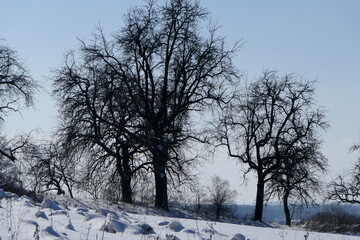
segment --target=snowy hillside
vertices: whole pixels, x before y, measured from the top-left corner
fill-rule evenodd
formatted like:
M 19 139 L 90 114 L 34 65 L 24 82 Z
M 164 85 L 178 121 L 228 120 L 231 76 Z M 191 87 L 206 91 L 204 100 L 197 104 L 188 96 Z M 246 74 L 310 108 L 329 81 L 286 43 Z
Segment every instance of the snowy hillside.
M 90 201 L 80 201 L 64 198 L 56 200 L 46 199 L 40 204 L 34 202 L 27 197 L 18 197 L 11 193 L 6 193 L 0 190 L 0 240 L 15 239 L 25 240 L 30 239 L 40 239 L 49 240 L 53 239 L 104 240 L 122 239 L 131 240 L 139 239 L 150 240 L 204 239 L 221 240 L 241 240 L 245 239 L 258 240 L 275 240 L 280 239 L 291 240 L 310 239 L 343 240 L 360 239 L 360 237 L 341 235 L 307 232 L 303 230 L 286 228 L 271 228 L 259 223 L 249 223 L 253 226 L 213 222 L 204 220 L 189 219 L 186 215 L 180 212 L 173 211 L 166 213 L 152 208 L 136 207 L 129 205 L 120 205 Z

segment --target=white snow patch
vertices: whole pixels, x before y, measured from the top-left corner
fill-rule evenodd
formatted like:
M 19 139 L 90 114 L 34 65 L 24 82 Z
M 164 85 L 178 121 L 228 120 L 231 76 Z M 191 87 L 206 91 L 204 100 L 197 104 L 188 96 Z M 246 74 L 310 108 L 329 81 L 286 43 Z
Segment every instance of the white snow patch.
M 56 210 L 54 211 L 58 210 L 62 210 L 56 202 L 48 198 L 45 198 L 42 203 L 40 207 L 43 209 L 47 208 L 49 209 Z
M 89 213 L 91 214 L 87 214 L 83 220 L 84 222 L 99 218 L 102 219 L 106 218 L 102 215 L 98 214 L 93 214 Z
M 234 234 L 236 235 L 232 236 L 230 240 L 246 240 L 246 237 L 244 235 L 237 233 L 239 234 Z
M 76 212 L 81 215 L 86 216 L 89 211 L 89 209 L 85 208 L 78 208 L 77 207 Z
M 50 216 L 59 215 L 67 215 L 67 212 L 64 210 L 57 210 L 52 212 L 48 215 Z
M 82 239 L 94 240 L 98 239 L 111 240 L 125 239 L 134 240 L 142 239 L 147 240 L 205 240 L 209 239 L 218 240 L 303 240 L 306 234 L 308 240 L 324 239 L 329 240 L 357 240 L 360 236 L 308 232 L 298 227 L 294 228 L 280 226 L 275 228 L 266 224 L 250 221 L 245 225 L 181 218 L 185 216 L 178 211 L 167 213 L 151 208 L 143 208 L 138 206 L 120 205 L 84 200 L 85 205 L 79 201 L 57 198 L 59 204 L 75 202 L 76 204 L 67 204 L 68 210 L 63 209 L 53 210 L 54 206 L 60 208 L 58 203 L 52 200 L 43 204 L 45 208 L 37 208 L 38 204 L 31 206 L 23 202 L 28 202 L 28 198 L 22 198 L 17 201 L 8 201 L 2 200 L 2 208 L 0 208 L 0 239 L 9 239 L 9 214 L 12 214 L 13 226 L 19 226 L 17 239 L 34 239 L 35 233 L 42 240 L 69 240 Z M 76 207 L 81 203 L 81 208 Z M 0 191 L 0 194 L 8 195 Z
M 136 235 L 144 235 L 155 234 L 155 231 L 154 230 L 149 224 L 145 223 L 138 223 L 140 224 L 133 225 L 132 228 L 134 229 L 132 233 Z
M 123 232 L 124 232 L 128 225 L 127 224 L 123 222 L 118 220 L 113 219 L 104 223 L 100 230 L 103 231 L 112 233 Z
M 174 221 L 175 222 L 171 222 L 168 224 L 168 228 L 175 232 L 179 232 L 183 230 L 184 228 L 184 227 L 181 223 Z
M 8 198 L 17 199 L 15 200 L 19 199 L 19 196 L 17 194 L 9 192 L 5 192 Z
M 44 236 L 53 237 L 60 237 L 60 234 L 54 230 L 52 226 L 47 226 L 46 228 L 41 230 L 41 231 Z
M 65 230 L 66 229 L 70 230 L 75 231 L 75 230 L 74 226 L 70 223 L 69 223 L 65 226 Z
M 45 212 L 41 211 L 37 211 L 39 212 L 36 212 L 35 216 L 38 218 L 42 218 L 43 219 L 48 220 L 48 218 Z
M 39 226 L 38 222 L 37 222 L 33 220 L 25 220 L 21 221 L 24 222 L 26 224 L 37 226 Z
M 1 189 L 0 190 L 0 199 L 8 197 L 6 193 Z

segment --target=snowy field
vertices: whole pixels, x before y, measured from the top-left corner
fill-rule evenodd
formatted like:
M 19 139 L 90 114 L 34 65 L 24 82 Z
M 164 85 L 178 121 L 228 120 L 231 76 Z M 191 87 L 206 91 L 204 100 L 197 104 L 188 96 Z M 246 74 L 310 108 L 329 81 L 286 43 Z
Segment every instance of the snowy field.
M 360 239 L 360 237 L 344 235 L 308 232 L 300 229 L 281 227 L 274 228 L 255 222 L 247 223 L 254 226 L 212 222 L 212 221 L 188 219 L 185 213 L 173 211 L 168 214 L 152 208 L 136 207 L 129 205 L 120 205 L 90 201 L 80 201 L 64 198 L 54 200 L 46 199 L 40 204 L 34 202 L 27 197 L 18 197 L 13 194 L 0 191 L 0 240 L 16 239 L 23 240 L 37 239 L 50 240 L 54 239 L 95 240 L 111 240 L 120 239 L 133 240 L 137 239 L 150 240 L 190 240 L 194 239 L 207 240 L 242 240 L 246 239 L 257 240 L 298 240 L 302 239 L 315 240 L 343 240 Z

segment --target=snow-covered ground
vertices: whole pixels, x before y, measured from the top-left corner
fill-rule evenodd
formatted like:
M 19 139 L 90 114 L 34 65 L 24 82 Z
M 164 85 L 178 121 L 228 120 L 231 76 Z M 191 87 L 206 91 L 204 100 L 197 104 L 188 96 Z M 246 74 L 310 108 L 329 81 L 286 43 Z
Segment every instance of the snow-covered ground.
M 151 208 L 138 207 L 82 200 L 82 201 L 64 198 L 54 200 L 46 198 L 41 204 L 36 203 L 27 197 L 18 197 L 13 194 L 0 191 L 0 240 L 15 239 L 23 240 L 32 239 L 39 239 L 50 240 L 54 239 L 95 240 L 111 240 L 120 239 L 133 240 L 137 239 L 150 240 L 175 240 L 179 239 L 190 240 L 194 239 L 229 240 L 241 240 L 245 239 L 258 240 L 298 240 L 302 239 L 315 240 L 343 240 L 360 239 L 360 237 L 344 235 L 307 232 L 305 230 L 282 227 L 273 228 L 266 225 L 254 222 L 249 224 L 254 226 L 214 222 L 200 219 L 191 219 L 184 213 L 174 211 L 167 213 Z

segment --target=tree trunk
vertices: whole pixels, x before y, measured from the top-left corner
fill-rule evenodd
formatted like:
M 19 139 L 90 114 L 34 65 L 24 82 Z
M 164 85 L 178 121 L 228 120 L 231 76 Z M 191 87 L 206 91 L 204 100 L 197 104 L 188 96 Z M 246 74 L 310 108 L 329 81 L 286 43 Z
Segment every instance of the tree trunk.
M 65 179 L 65 184 L 67 188 L 71 198 L 74 198 L 73 191 L 72 193 L 72 188 L 69 182 Z
M 158 208 L 168 211 L 168 203 L 167 182 L 166 168 L 167 154 L 167 150 L 165 149 L 159 149 L 159 151 L 155 153 L 154 154 L 153 164 L 154 166 L 155 184 L 156 192 L 155 203 L 155 207 Z
M 289 194 L 290 194 L 287 190 L 284 194 L 283 198 L 284 214 L 285 212 L 286 224 L 289 226 L 291 226 L 291 218 L 290 211 L 288 206 L 288 202 Z
M 221 210 L 221 206 L 219 205 L 217 205 L 216 208 L 216 219 L 218 220 L 220 217 Z
M 132 203 L 132 197 L 131 176 L 131 171 L 129 163 L 130 161 L 130 157 L 127 146 L 123 145 L 122 148 L 122 155 L 117 156 L 117 171 L 121 179 L 121 190 L 122 196 L 121 198 L 122 202 L 128 203 Z
M 131 181 L 131 177 L 127 176 L 122 176 L 121 179 L 121 187 L 122 199 L 121 197 L 122 202 L 128 203 L 132 203 L 132 194 Z
M 262 172 L 258 172 L 258 178 L 257 189 L 256 202 L 254 218 L 254 221 L 258 221 L 262 222 L 263 209 L 264 199 L 264 195 L 265 183 L 262 174 Z

